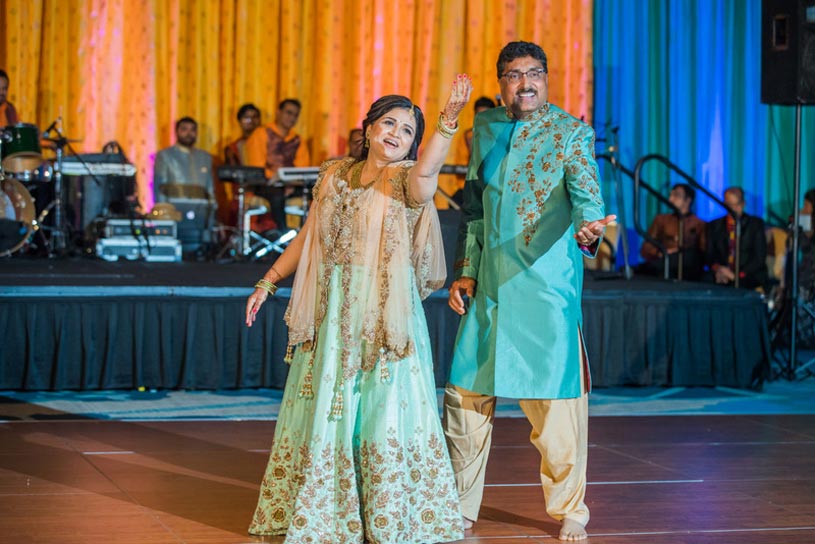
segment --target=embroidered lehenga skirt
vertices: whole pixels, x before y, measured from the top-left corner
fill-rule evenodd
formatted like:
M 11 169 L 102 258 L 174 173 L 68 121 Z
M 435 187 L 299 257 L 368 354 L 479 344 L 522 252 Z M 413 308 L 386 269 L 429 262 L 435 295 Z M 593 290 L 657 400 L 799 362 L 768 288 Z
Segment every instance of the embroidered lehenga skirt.
M 400 544 L 446 542 L 464 538 L 458 497 L 438 415 L 431 353 L 424 312 L 417 292 L 413 298 L 412 307 L 404 310 L 412 314 L 415 350 L 407 357 L 397 361 L 379 361 L 348 379 L 338 379 L 343 349 L 359 350 L 352 355 L 365 358 L 366 344 L 359 345 L 357 324 L 341 323 L 340 315 L 346 316 L 351 295 L 341 288 L 337 270 L 328 287 L 326 316 L 320 327 L 315 345 L 294 352 L 266 473 L 262 481 L 259 502 L 248 532 L 259 535 L 286 535 L 286 543 L 343 543 Z

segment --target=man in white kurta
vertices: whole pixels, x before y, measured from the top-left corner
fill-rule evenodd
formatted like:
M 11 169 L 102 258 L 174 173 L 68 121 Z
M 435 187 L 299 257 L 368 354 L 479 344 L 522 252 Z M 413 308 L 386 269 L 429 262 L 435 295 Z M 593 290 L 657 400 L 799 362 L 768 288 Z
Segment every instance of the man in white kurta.
M 449 382 L 445 394 L 445 431 L 467 526 L 477 519 L 483 493 L 484 475 L 490 444 L 496 395 L 520 399 L 520 405 L 533 427 L 531 439 L 542 455 L 541 476 L 548 514 L 562 523 L 561 540 L 584 540 L 589 514 L 585 501 L 589 374 L 582 339 L 582 255 L 593 256 L 610 216 L 605 218 L 594 153 L 594 134 L 592 128 L 548 102 L 548 70 L 544 51 L 533 43 L 513 42 L 504 47 L 498 59 L 498 76 L 505 107 L 489 110 L 475 117 L 473 151 L 464 192 L 464 208 L 455 266 L 456 279 L 450 290 L 450 306 L 463 316 L 456 343 Z M 470 307 L 465 309 L 463 294 L 469 295 Z

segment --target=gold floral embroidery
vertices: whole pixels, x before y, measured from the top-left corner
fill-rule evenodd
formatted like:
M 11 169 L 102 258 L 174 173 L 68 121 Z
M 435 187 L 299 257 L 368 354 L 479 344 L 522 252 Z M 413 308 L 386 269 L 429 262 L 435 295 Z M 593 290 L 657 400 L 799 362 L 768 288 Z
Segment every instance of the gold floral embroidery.
M 565 147 L 570 135 L 583 125 L 567 114 L 558 110 L 551 110 L 547 105 L 521 124 L 511 146 L 515 152 L 527 153 L 511 173 L 507 182 L 510 191 L 522 196 L 516 205 L 515 212 L 520 219 L 523 227 L 522 235 L 526 245 L 530 244 L 536 232 L 547 201 L 559 180 L 557 174 L 561 172 L 576 178 L 578 186 L 588 191 L 595 203 L 601 204 L 601 200 L 596 170 L 588 160 L 579 142 L 573 142 L 567 152 Z
M 388 438 L 380 441 L 362 440 L 355 455 L 342 443 L 316 450 L 304 444 L 298 445 L 291 440 L 292 432 L 287 429 L 273 446 L 266 477 L 262 483 L 261 498 L 250 528 L 252 534 L 287 534 L 287 542 L 360 544 L 364 539 L 370 542 L 433 542 L 460 539 L 460 514 L 455 487 L 441 437 L 435 431 L 421 439 L 423 432 L 417 430 L 413 439 L 398 440 L 394 429 L 388 430 Z M 286 474 L 287 478 L 280 482 L 270 474 Z M 359 496 L 365 496 L 364 507 L 360 509 Z M 287 466 L 283 472 L 276 471 L 280 464 Z
M 344 296 L 338 323 L 343 340 L 341 353 L 342 371 L 334 386 L 333 417 L 340 418 L 343 412 L 342 383 L 361 370 L 372 370 L 378 362 L 382 364 L 382 376 L 385 381 L 388 376 L 387 363 L 405 358 L 416 351 L 409 335 L 394 336 L 390 331 L 383 308 L 390 295 L 391 264 L 397 253 L 406 251 L 409 260 L 410 243 L 402 232 L 413 233 L 423 208 L 409 207 L 419 205 L 411 200 L 407 184 L 409 170 L 413 163 L 408 162 L 386 168 L 384 181 L 377 179 L 363 187 L 359 181 L 364 163 L 344 159 L 332 170 L 323 169 L 319 185 L 331 184 L 334 192 L 326 191 L 320 201 L 324 217 L 318 226 L 322 250 L 322 259 L 314 326 L 309 328 L 307 335 L 290 335 L 290 343 L 308 343 L 319 329 L 325 317 L 328 305 L 328 294 L 334 271 L 339 267 L 350 269 L 360 264 L 363 257 L 355 240 L 359 237 L 356 230 L 369 221 L 362 196 L 371 197 L 370 191 L 383 191 L 389 199 L 382 222 L 381 252 L 377 270 L 379 289 L 377 295 L 382 305 L 365 315 L 361 331 L 357 331 L 351 317 L 360 301 L 351 283 L 354 277 L 353 273 L 343 273 L 339 276 Z M 442 250 L 429 245 L 422 248 L 416 263 L 416 277 L 428 277 L 429 262 L 434 252 Z M 307 398 L 313 397 L 313 384 L 308 379 L 300 395 Z M 423 286 L 421 296 L 428 296 L 426 290 L 440 288 L 442 282 L 433 282 Z M 287 321 L 291 314 L 291 305 L 286 312 Z M 399 263 L 407 257 L 399 253 Z
M 459 269 L 463 268 L 468 267 L 472 264 L 469 258 L 464 258 L 459 260 L 454 263 L 454 269 Z
M 275 522 L 280 523 L 284 521 L 286 517 L 285 509 L 281 508 L 276 508 L 272 514 L 272 518 Z

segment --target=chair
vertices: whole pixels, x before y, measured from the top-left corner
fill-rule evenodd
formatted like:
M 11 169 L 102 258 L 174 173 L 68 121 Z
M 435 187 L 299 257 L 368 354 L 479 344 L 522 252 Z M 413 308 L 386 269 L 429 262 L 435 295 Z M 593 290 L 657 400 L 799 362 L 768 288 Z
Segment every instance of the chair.
M 767 251 L 766 264 L 770 279 L 783 286 L 784 282 L 785 267 L 787 251 L 788 231 L 782 228 L 773 226 L 765 228 L 765 233 L 767 241 Z

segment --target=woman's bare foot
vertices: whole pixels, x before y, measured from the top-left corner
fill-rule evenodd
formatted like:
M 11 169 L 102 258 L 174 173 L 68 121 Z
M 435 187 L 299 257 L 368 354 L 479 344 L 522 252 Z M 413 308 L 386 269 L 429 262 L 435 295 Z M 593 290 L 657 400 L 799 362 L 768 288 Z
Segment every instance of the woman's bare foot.
M 559 540 L 564 541 L 578 541 L 587 539 L 587 533 L 584 526 L 578 522 L 568 518 L 564 518 L 559 536 Z
M 474 521 L 462 516 L 462 518 L 463 526 L 465 531 L 470 529 L 474 526 Z

